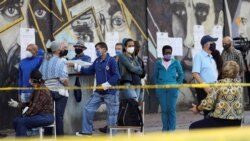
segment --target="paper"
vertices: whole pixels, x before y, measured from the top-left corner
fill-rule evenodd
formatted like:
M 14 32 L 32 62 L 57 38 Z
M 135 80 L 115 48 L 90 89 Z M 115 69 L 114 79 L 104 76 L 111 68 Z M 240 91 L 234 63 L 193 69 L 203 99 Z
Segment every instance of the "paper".
M 173 49 L 172 54 L 174 56 L 183 56 L 183 42 L 182 38 L 168 38 L 168 43 L 169 41 L 168 46 L 169 44 L 172 48 Z
M 119 33 L 117 32 L 106 32 L 105 37 L 105 41 L 108 47 L 108 52 L 110 55 L 111 56 L 115 56 L 116 54 L 115 47 L 116 43 L 119 43 Z
M 157 57 L 160 58 L 162 57 L 162 47 L 168 44 L 168 33 L 166 32 L 157 32 L 156 37 L 157 35 Z
M 202 25 L 194 25 L 193 29 L 194 41 L 194 49 L 190 50 L 192 51 L 192 58 L 193 56 L 193 59 L 197 52 L 198 52 L 202 49 L 201 42 L 200 44 L 201 39 L 204 35 L 204 26 Z
M 96 54 L 95 44 L 92 42 L 85 42 L 85 46 L 88 48 L 84 51 L 84 55 L 85 54 L 91 57 L 91 62 L 94 62 L 97 57 Z
M 218 40 L 216 42 L 216 49 L 220 51 L 221 54 L 223 50 L 222 42 L 223 38 L 223 27 L 219 25 L 216 26 L 214 26 L 213 29 L 213 36 L 214 38 L 218 38 Z
M 25 52 L 28 44 L 32 43 L 35 44 L 35 29 L 31 28 L 20 28 L 20 37 L 21 53 L 21 59 L 26 58 L 26 54 Z

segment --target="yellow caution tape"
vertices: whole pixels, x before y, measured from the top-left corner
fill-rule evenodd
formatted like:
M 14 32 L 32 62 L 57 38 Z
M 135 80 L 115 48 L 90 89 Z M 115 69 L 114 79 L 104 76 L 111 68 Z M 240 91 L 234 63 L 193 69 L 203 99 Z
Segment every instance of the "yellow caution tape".
M 139 85 L 133 86 L 135 85 L 127 86 L 122 85 L 116 86 L 111 86 L 106 88 L 113 89 L 121 89 L 136 88 L 149 89 L 166 88 L 198 88 L 215 87 L 233 86 L 239 86 L 246 87 L 250 86 L 250 83 L 221 83 L 207 84 L 203 83 L 205 84 L 174 84 L 156 85 Z M 0 87 L 0 91 L 18 90 L 27 90 L 32 89 L 36 90 L 43 89 L 48 89 L 46 88 L 41 88 L 17 87 Z M 80 89 L 87 90 L 98 89 L 102 89 L 105 87 L 99 86 L 84 86 L 80 87 L 70 86 L 71 87 L 66 87 L 64 88 L 69 90 Z

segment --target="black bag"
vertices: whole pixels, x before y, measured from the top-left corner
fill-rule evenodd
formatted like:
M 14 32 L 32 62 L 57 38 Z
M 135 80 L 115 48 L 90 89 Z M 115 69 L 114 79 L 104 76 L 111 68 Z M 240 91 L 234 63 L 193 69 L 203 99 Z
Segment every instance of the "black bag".
M 120 103 L 118 115 L 117 120 L 117 125 L 120 126 L 139 126 L 143 127 L 143 123 L 141 113 L 138 107 L 138 102 L 131 98 L 127 99 L 123 99 Z M 142 128 L 141 129 L 142 131 Z
M 77 103 L 81 102 L 82 94 L 81 89 L 74 89 L 74 94 L 76 102 L 79 102 Z M 79 79 L 79 77 L 76 77 L 75 86 L 80 87 L 81 87 Z

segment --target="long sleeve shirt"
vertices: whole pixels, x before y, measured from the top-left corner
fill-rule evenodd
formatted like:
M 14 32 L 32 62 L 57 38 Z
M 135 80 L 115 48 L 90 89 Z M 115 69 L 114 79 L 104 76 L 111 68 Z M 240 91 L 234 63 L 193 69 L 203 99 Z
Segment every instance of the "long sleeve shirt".
M 53 106 L 54 106 L 53 104 L 53 100 L 51 95 L 47 89 L 43 89 L 45 90 L 34 90 L 31 97 L 29 104 L 29 108 L 27 112 L 25 112 L 24 116 L 32 116 L 42 113 L 47 113 L 52 114 L 54 109 Z M 46 88 L 45 87 L 44 84 L 42 87 Z
M 101 60 L 101 57 L 98 57 L 94 62 L 89 68 L 83 68 L 82 66 L 80 72 L 83 74 L 96 74 L 96 82 L 97 86 L 99 86 L 104 83 L 107 82 L 111 85 L 114 86 L 118 84 L 118 79 L 119 81 L 120 77 L 118 70 L 117 64 L 114 58 L 112 57 L 107 53 L 106 58 L 103 60 Z M 116 90 L 114 89 L 107 89 L 109 90 L 105 90 L 103 93 L 115 94 L 116 92 Z
M 26 58 L 22 60 L 21 61 L 19 65 L 19 73 L 18 86 L 21 87 L 31 87 L 31 84 L 29 82 L 30 73 L 35 70 L 38 70 L 42 62 L 43 58 L 41 57 L 32 57 L 30 58 Z M 19 94 L 24 93 L 30 93 L 31 95 L 32 91 L 33 90 L 19 90 L 18 92 Z
M 201 104 L 198 106 L 198 110 L 207 110 L 211 111 L 211 112 L 210 116 L 216 118 L 234 120 L 238 120 L 242 119 L 243 111 L 242 92 L 242 88 L 241 86 L 237 86 L 229 85 L 230 86 L 213 87 L 211 92 L 209 93 L 208 94 L 206 98 L 202 100 Z M 230 83 L 240 83 L 240 80 L 236 79 L 224 78 L 226 79 L 222 79 L 217 82 L 218 84 L 223 83 L 227 84 Z

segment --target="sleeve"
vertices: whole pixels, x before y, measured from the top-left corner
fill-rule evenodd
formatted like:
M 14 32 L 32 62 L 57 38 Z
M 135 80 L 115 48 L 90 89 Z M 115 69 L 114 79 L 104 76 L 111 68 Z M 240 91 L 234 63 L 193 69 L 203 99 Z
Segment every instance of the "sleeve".
M 64 61 L 60 66 L 61 70 L 60 68 L 60 75 L 59 73 L 60 79 L 61 80 L 69 79 L 68 78 L 68 70 L 66 65 Z
M 80 72 L 81 74 L 92 75 L 90 74 L 95 74 L 95 67 L 97 59 L 96 59 L 93 64 L 89 67 L 87 68 L 81 67 Z
M 177 81 L 178 84 L 182 84 L 183 82 L 184 77 L 184 73 L 181 65 L 179 61 L 177 61 L 177 72 L 178 76 Z
M 143 73 L 141 67 L 142 66 L 138 66 L 134 65 L 131 63 L 130 62 L 124 55 L 122 55 L 120 56 L 118 62 L 119 60 L 120 64 L 124 66 L 129 72 L 134 73 L 140 75 Z
M 157 84 L 158 77 L 159 73 L 158 68 L 158 61 L 156 61 L 154 65 L 152 77 L 152 82 L 153 84 Z
M 22 87 L 23 86 L 22 81 L 22 77 L 23 79 L 22 75 L 21 62 L 19 65 L 19 76 L 18 83 L 18 87 Z M 18 92 L 19 95 L 21 95 L 22 90 L 19 89 Z
M 29 108 L 24 114 L 24 116 L 29 116 L 34 115 L 38 112 L 37 111 L 36 107 L 38 100 L 40 94 L 39 91 L 33 91 L 32 96 L 30 97 L 34 96 L 34 99 L 29 102 L 31 102 L 31 106 Z M 36 93 L 37 92 L 39 93 Z
M 140 78 L 144 78 L 146 74 L 145 68 L 143 60 L 139 57 L 138 56 L 138 60 L 141 66 L 142 70 L 142 75 L 141 73 Z
M 240 72 L 244 71 L 244 66 L 245 66 L 243 57 L 241 53 L 239 51 L 237 56 L 239 57 L 239 60 Z
M 219 91 L 218 88 L 214 87 L 213 87 L 211 91 L 211 92 L 208 93 L 205 99 L 202 100 L 200 105 L 198 107 L 199 110 L 204 110 L 202 109 L 208 110 L 209 110 L 209 111 L 214 109 L 215 108 L 215 104 L 217 96 Z
M 202 65 L 201 60 L 201 59 L 199 54 L 198 54 L 194 57 L 193 62 L 192 73 L 196 72 L 194 73 L 200 73 L 201 69 L 201 63 Z
M 110 64 L 111 72 L 111 76 L 108 80 L 108 82 L 109 84 L 115 86 L 113 85 L 117 85 L 120 78 L 120 75 L 118 70 L 118 66 L 114 58 L 110 59 Z

